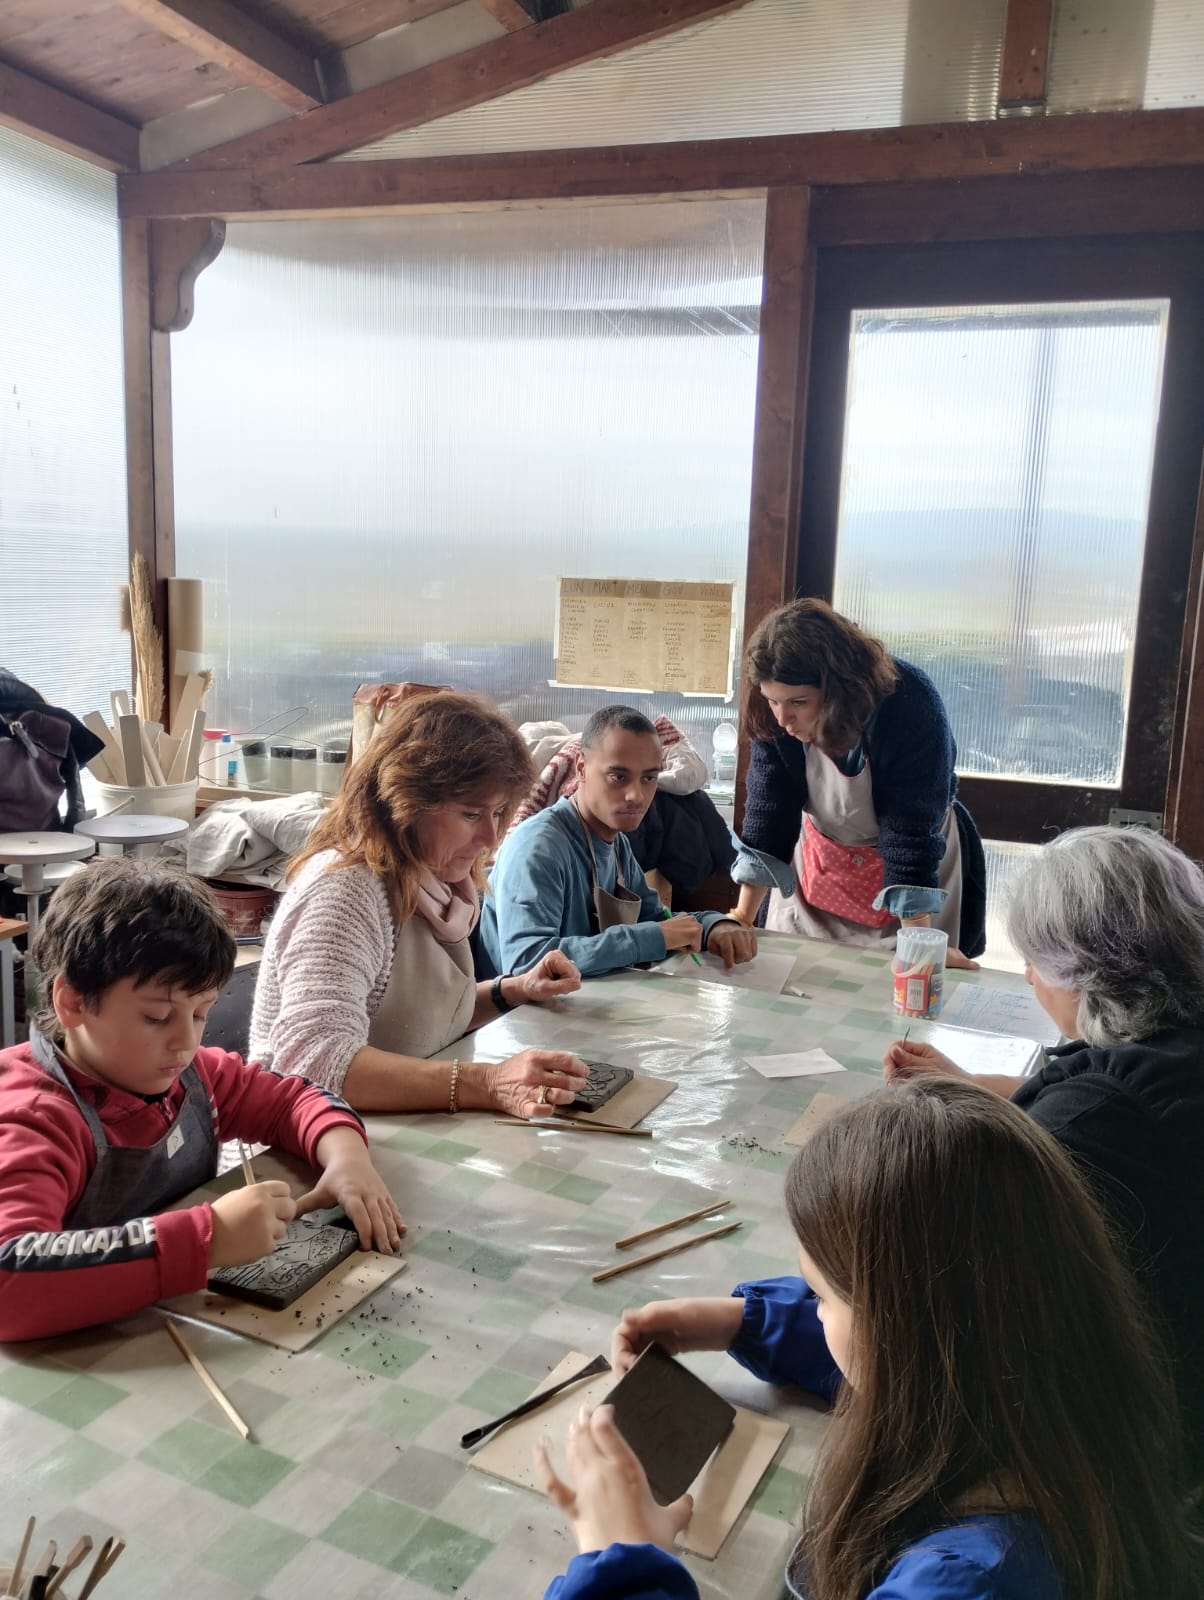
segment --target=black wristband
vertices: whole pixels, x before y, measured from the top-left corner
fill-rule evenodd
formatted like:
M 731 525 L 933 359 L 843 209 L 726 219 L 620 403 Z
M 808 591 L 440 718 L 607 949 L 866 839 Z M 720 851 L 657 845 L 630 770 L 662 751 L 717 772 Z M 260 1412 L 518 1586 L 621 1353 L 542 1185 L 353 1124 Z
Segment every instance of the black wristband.
M 491 1003 L 498 1012 L 503 1014 L 511 1011 L 515 1008 L 505 1000 L 502 991 L 502 985 L 504 981 L 504 976 L 499 976 L 493 980 L 490 992 Z

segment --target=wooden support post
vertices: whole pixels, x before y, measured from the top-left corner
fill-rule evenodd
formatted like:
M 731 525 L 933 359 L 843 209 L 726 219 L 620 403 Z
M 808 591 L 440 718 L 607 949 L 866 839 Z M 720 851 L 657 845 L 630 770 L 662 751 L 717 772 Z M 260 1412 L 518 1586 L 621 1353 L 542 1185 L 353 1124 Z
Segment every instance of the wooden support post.
M 815 274 L 814 250 L 810 237 L 811 190 L 803 185 L 770 189 L 767 200 L 748 557 L 744 621 L 745 641 L 767 612 L 794 596 L 797 561 L 805 420 Z M 748 747 L 741 737 L 736 788 L 736 828 L 742 821 Z
M 151 576 L 155 623 L 162 637 L 166 637 L 166 578 L 174 572 L 174 511 L 172 475 L 170 334 L 154 330 L 152 323 L 152 294 L 151 225 L 143 220 L 123 221 L 121 231 L 129 532 L 130 556 L 140 553 L 146 558 Z
M 1170 840 L 1197 860 L 1204 861 L 1204 473 L 1202 469 L 1186 609 L 1165 812 L 1165 831 Z
M 1053 0 L 1007 0 L 997 104 L 998 114 L 1044 108 L 1045 104 L 1053 7 Z

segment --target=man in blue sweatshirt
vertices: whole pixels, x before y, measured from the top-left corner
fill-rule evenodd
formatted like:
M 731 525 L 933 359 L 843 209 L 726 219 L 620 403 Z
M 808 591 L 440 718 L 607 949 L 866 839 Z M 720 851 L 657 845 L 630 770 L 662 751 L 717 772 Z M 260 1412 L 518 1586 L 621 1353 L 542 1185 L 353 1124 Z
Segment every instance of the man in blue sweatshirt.
M 756 955 L 756 932 L 714 911 L 670 918 L 646 880 L 624 835 L 638 827 L 654 798 L 661 761 L 661 745 L 651 721 L 630 707 L 612 706 L 593 714 L 582 733 L 575 792 L 520 824 L 503 841 L 482 907 L 481 937 L 497 973 L 522 973 L 552 949 L 561 949 L 585 976 L 596 976 L 637 963 L 659 961 L 672 951 L 707 949 L 730 967 Z

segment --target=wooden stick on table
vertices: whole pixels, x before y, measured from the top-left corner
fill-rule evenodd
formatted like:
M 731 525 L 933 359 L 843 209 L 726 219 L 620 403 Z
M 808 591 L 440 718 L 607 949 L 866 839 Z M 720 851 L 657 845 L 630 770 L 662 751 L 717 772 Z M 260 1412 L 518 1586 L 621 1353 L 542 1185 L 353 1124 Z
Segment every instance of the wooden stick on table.
M 556 1116 L 531 1119 L 514 1117 L 494 1118 L 495 1124 L 522 1126 L 537 1129 L 565 1128 L 576 1131 L 617 1134 L 632 1137 L 653 1138 L 653 1129 L 629 1128 L 619 1125 L 594 1122 L 576 1118 Z
M 710 1231 L 607 1268 L 593 1274 L 592 1281 L 596 1283 L 605 1281 L 641 1266 L 681 1252 L 694 1246 L 730 1234 L 742 1225 L 739 1220 Z
M 624 1249 L 727 1208 L 734 1203 L 729 1199 L 723 1199 L 708 1206 L 625 1237 L 615 1242 L 615 1249 Z
M 178 1326 L 171 1318 L 166 1318 L 167 1330 L 183 1356 L 190 1364 L 213 1398 L 227 1416 L 244 1440 L 252 1442 L 250 1427 L 235 1409 L 216 1381 L 185 1339 Z
M 243 1141 L 238 1140 L 238 1149 L 245 1183 L 249 1186 L 257 1182 L 251 1163 L 250 1155 Z

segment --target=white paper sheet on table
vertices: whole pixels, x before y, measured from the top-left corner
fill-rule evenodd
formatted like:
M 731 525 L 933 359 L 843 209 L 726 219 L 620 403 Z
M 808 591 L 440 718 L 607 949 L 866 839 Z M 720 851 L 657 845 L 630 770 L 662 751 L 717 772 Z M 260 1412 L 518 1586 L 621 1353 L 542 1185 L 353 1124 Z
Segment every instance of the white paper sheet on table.
M 669 977 L 686 978 L 767 993 L 780 994 L 795 964 L 797 953 L 762 949 L 753 960 L 727 970 L 718 957 L 703 953 L 698 964 L 685 952 L 651 968 L 652 972 Z
M 766 1055 L 749 1055 L 744 1058 L 750 1066 L 762 1076 L 771 1079 L 782 1079 L 845 1072 L 846 1068 L 823 1050 L 817 1048 L 808 1051 Z
M 912 1042 L 923 1042 L 931 1045 L 973 1075 L 1001 1075 L 1023 1077 L 1035 1070 L 1043 1061 L 1043 1048 L 1034 1040 L 933 1023 L 912 1023 L 910 1038 Z
M 1031 993 L 1011 993 L 967 983 L 946 984 L 941 1021 L 959 1028 L 1023 1038 L 1049 1046 L 1057 1044 L 1061 1037 L 1058 1028 Z

